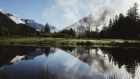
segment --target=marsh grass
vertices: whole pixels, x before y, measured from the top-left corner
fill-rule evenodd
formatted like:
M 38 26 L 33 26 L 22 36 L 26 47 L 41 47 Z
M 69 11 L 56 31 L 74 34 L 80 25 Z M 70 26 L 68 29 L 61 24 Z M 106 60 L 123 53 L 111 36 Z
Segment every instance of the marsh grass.
M 36 37 L 29 37 L 25 38 L 23 37 L 13 38 L 9 38 L 3 37 L 5 38 L 0 37 L 1 38 L 0 41 L 0 45 L 31 45 L 29 46 L 36 45 L 44 45 L 49 46 L 47 45 L 53 46 L 51 45 L 56 46 L 124 46 L 128 47 L 126 46 L 140 47 L 140 41 L 138 40 L 130 40 L 114 39 L 99 39 L 101 40 L 95 39 L 75 39 L 59 38 L 52 38 Z

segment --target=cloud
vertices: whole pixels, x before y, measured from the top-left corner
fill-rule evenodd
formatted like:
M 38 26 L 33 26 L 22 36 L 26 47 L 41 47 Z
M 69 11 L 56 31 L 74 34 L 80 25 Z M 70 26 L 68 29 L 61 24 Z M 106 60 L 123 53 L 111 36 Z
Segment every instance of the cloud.
M 113 14 L 124 13 L 126 14 L 127 10 L 131 7 L 129 6 L 133 6 L 133 3 L 137 2 L 140 6 L 140 0 L 53 0 L 53 3 L 45 9 L 43 15 L 44 13 L 44 16 L 49 23 L 54 25 L 56 26 L 60 26 L 57 28 L 63 28 L 72 24 L 76 22 L 80 19 L 86 16 L 87 16 L 92 13 L 93 14 L 97 13 L 100 8 L 103 7 L 110 7 L 115 13 Z M 140 7 L 139 8 L 140 10 Z
M 126 14 L 127 10 L 131 7 L 132 7 L 135 2 L 137 2 L 140 6 L 140 0 L 121 0 L 120 3 L 119 1 L 117 5 L 116 3 L 115 9 L 117 14 L 121 12 L 122 13 Z M 139 11 L 140 13 L 140 7 L 138 7 Z

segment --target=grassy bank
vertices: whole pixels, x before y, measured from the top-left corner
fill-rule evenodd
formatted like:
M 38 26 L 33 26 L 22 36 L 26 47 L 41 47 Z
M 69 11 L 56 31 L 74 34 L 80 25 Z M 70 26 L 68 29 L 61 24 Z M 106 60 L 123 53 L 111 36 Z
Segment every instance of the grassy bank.
M 114 39 L 74 39 L 58 38 L 50 38 L 34 37 L 20 37 L 14 38 L 0 37 L 0 45 L 9 45 L 24 46 L 45 46 L 43 47 L 48 46 L 89 46 L 93 47 L 91 46 L 95 47 L 93 46 L 99 47 L 97 46 L 101 47 L 100 46 L 102 47 L 107 46 L 120 46 L 124 47 L 122 46 L 129 47 L 140 47 L 140 41 L 138 40 L 130 40 Z

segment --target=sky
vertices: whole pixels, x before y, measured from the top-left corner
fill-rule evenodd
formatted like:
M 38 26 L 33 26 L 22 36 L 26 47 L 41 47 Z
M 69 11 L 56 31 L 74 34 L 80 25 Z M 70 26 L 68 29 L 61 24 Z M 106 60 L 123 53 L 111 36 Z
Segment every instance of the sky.
M 102 10 L 102 7 L 109 7 L 114 14 L 122 13 L 126 14 L 127 10 L 131 7 L 132 7 L 135 2 L 137 2 L 140 6 L 140 0 L 0 0 L 0 11 L 1 11 L 5 13 L 10 13 L 15 15 L 21 18 L 26 19 L 32 19 L 39 23 L 43 24 L 44 25 L 47 23 L 51 24 L 60 29 L 64 28 L 71 25 L 72 24 L 76 22 L 80 19 L 84 17 L 89 15 L 90 14 L 94 14 L 98 15 L 98 10 Z M 140 9 L 140 7 L 137 8 Z

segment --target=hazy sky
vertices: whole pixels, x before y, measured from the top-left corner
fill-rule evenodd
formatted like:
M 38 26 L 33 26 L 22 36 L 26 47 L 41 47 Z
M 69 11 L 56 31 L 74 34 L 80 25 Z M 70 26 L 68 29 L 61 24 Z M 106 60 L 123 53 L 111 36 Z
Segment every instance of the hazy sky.
M 98 14 L 98 10 L 102 9 L 102 7 L 110 7 L 115 15 L 121 12 L 124 13 L 131 7 L 129 6 L 133 6 L 133 3 L 136 2 L 140 5 L 140 0 L 0 0 L 0 10 L 3 10 L 1 11 L 6 12 L 14 14 L 20 17 L 20 18 L 29 19 L 33 19 L 38 22 L 44 24 L 47 22 L 52 25 L 56 26 L 58 28 L 63 28 L 68 26 L 76 22 L 80 19 L 86 16 L 87 16 L 92 13 L 94 14 L 94 13 Z M 140 7 L 139 8 L 140 10 Z

